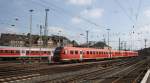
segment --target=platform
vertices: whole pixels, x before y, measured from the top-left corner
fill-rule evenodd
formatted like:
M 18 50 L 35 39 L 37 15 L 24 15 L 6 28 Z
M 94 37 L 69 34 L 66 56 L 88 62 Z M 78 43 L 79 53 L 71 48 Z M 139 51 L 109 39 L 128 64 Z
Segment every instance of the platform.
M 150 68 L 146 73 L 144 77 L 141 82 L 142 83 L 150 83 Z

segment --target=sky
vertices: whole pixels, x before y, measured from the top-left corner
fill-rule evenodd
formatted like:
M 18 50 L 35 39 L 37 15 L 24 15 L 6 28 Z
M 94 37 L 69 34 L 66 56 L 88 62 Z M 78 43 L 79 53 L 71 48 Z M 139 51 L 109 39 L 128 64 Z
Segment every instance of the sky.
M 146 38 L 147 42 L 147 46 L 150 46 L 150 37 L 149 39 L 150 33 L 150 0 L 0 0 L 0 33 L 8 33 L 25 34 L 29 33 L 30 21 L 30 17 L 31 13 L 28 11 L 32 9 L 34 10 L 32 14 L 33 18 L 32 19 L 32 34 L 39 34 L 40 32 L 40 25 L 44 25 L 45 13 L 45 9 L 49 9 L 48 16 L 48 35 L 58 35 L 65 36 L 72 40 L 76 40 L 79 44 L 87 42 L 86 41 L 86 32 L 88 29 L 89 33 L 89 41 L 104 41 L 104 38 L 107 42 L 108 37 L 108 33 L 107 29 L 111 29 L 109 31 L 109 37 L 110 45 L 115 49 L 119 48 L 118 47 L 119 41 L 119 37 L 124 44 L 126 41 L 126 47 L 132 49 L 139 49 L 144 48 L 144 41 Z M 19 20 L 14 20 L 17 18 Z M 15 25 L 16 26 L 11 26 L 11 25 Z

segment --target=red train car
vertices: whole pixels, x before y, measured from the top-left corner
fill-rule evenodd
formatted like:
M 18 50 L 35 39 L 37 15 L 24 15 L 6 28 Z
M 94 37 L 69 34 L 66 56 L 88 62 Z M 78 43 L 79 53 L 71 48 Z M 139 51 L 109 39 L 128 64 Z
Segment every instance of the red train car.
M 27 57 L 25 58 L 30 58 L 37 57 L 35 58 L 41 57 L 39 58 L 44 57 L 49 58 L 50 56 L 50 59 L 53 55 L 53 53 L 54 49 L 44 48 L 34 48 L 20 47 L 8 47 L 0 46 L 0 58 L 3 59 L 18 58 Z
M 72 47 L 57 47 L 54 52 L 53 60 L 59 62 L 59 61 L 63 61 L 78 60 L 82 60 L 80 61 L 85 60 L 97 59 L 112 58 L 125 57 L 129 57 L 138 56 L 138 53 L 133 51 L 120 51 L 107 49 L 103 49 L 89 48 Z

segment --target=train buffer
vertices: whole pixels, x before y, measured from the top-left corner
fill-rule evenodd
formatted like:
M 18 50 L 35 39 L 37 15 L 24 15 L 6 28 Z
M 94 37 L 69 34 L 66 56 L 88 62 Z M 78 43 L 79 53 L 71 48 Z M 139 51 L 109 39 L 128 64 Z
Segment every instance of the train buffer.
M 150 68 L 146 73 L 141 82 L 142 83 L 150 83 Z

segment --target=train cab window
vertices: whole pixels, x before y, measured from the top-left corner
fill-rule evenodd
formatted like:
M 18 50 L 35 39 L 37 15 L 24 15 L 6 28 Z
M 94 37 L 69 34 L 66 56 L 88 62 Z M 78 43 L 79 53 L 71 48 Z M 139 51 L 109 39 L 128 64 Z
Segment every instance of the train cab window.
M 64 50 L 64 54 L 67 54 L 67 50 Z
M 78 51 L 75 51 L 75 54 L 78 54 Z
M 88 54 L 89 54 L 89 51 L 85 52 Z
M 70 54 L 73 54 L 73 51 L 71 49 Z

